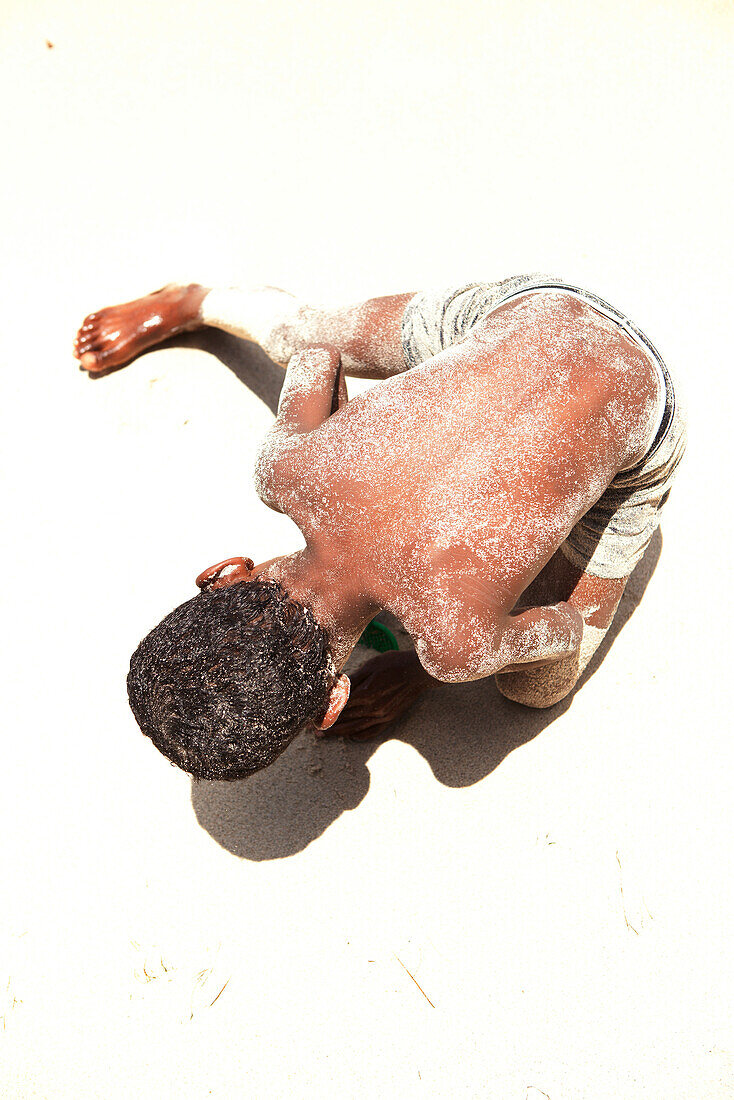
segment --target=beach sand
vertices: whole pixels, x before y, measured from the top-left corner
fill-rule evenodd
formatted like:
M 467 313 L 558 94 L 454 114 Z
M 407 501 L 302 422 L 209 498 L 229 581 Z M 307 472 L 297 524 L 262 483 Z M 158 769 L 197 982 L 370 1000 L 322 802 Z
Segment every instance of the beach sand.
M 0 40 L 4 125 L 2 302 L 4 533 L 0 961 L 0 1091 L 4 1097 L 489 1097 L 505 1100 L 721 1099 L 732 1095 L 731 654 L 731 220 L 733 14 L 725 3 L 540 3 L 388 4 L 100 4 L 8 0 Z M 256 498 L 251 475 L 257 444 L 271 423 L 282 375 L 259 350 L 212 330 L 175 341 L 108 377 L 91 381 L 71 359 L 72 337 L 86 313 L 174 281 L 279 285 L 309 298 L 354 298 L 536 270 L 552 270 L 608 299 L 643 327 L 680 379 L 689 411 L 689 449 L 656 539 L 629 586 L 613 632 L 580 692 L 549 711 L 528 711 L 500 697 L 491 681 L 435 688 L 382 741 L 360 745 L 302 735 L 272 767 L 241 784 L 191 783 L 138 732 L 125 700 L 127 662 L 140 637 L 175 605 L 193 594 L 196 573 L 231 554 L 262 560 L 300 546 L 298 530 Z

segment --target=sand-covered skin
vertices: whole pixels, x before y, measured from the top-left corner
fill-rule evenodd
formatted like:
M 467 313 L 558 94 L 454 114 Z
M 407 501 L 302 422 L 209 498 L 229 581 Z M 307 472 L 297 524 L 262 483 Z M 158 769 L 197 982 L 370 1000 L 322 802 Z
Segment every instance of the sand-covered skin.
M 327 420 L 336 361 L 323 351 L 299 352 L 290 360 L 280 399 L 278 419 L 260 451 L 256 468 L 257 490 L 295 521 L 320 562 L 342 559 L 377 606 L 394 613 L 409 631 L 423 666 L 439 680 L 458 682 L 484 677 L 511 663 L 571 653 L 579 641 L 576 613 L 567 606 L 532 612 L 535 621 L 520 628 L 505 622 L 506 617 L 582 514 L 596 501 L 617 470 L 632 464 L 647 448 L 655 431 L 656 375 L 644 354 L 619 336 L 619 327 L 568 293 L 534 291 L 493 311 L 462 341 L 409 370 L 387 378 L 368 393 L 359 395 Z M 295 563 L 275 563 L 273 575 L 291 587 L 301 577 Z M 327 612 L 335 655 L 342 647 L 344 630 L 326 598 Z M 322 412 L 303 421 L 305 401 L 315 401 Z M 313 428 L 295 447 L 289 432 Z M 264 346 L 272 348 L 279 340 L 263 333 Z M 282 491 L 273 495 L 272 482 L 282 481 Z
M 6 7 L 0 73 L 5 110 L 2 418 L 4 537 L 0 968 L 0 1094 L 20 1098 L 489 1097 L 505 1100 L 725 1100 L 733 1083 L 730 664 L 730 333 L 731 17 L 720 3 L 526 4 L 340 7 L 233 5 L 114 5 L 61 2 Z M 305 300 L 349 300 L 535 269 L 558 271 L 620 307 L 649 333 L 688 396 L 690 443 L 656 540 L 624 596 L 616 635 L 571 703 L 532 713 L 502 698 L 488 680 L 431 690 L 382 745 L 300 737 L 274 766 L 244 785 L 190 784 L 138 733 L 123 685 L 129 655 L 145 631 L 195 590 L 196 574 L 233 554 L 259 561 L 302 546 L 294 525 L 258 500 L 252 478 L 257 451 L 273 420 L 282 372 L 228 335 L 188 336 L 98 381 L 79 371 L 68 350 L 82 317 L 167 282 L 286 287 Z M 348 380 L 351 397 L 370 383 Z

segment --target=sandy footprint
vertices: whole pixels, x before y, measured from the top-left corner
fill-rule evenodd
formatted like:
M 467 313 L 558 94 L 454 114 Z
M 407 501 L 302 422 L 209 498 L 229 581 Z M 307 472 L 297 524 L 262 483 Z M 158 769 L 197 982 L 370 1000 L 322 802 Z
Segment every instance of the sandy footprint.
M 134 956 L 130 999 L 133 1003 L 155 1005 L 158 1012 L 168 1010 L 184 1024 L 219 1001 L 228 986 L 231 976 L 222 956 L 221 943 L 212 948 L 204 948 L 193 956 L 181 957 L 181 953 L 163 949 L 159 944 L 143 944 L 135 940 L 129 940 Z

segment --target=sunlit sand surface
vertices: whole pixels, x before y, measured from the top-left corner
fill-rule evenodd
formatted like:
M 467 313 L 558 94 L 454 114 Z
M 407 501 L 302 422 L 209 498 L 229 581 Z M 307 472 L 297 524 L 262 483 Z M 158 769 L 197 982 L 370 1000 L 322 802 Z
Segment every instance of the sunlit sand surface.
M 500 1100 L 727 1098 L 732 1080 L 730 597 L 731 341 L 731 19 L 723 5 L 690 3 L 402 5 L 108 4 L 6 4 L 0 73 L 4 104 L 4 482 L 2 904 L 0 916 L 0 1092 L 6 1097 L 491 1097 Z M 297 530 L 259 502 L 250 479 L 255 453 L 275 411 L 281 374 L 257 349 L 217 332 L 184 336 L 103 378 L 91 379 L 69 352 L 85 316 L 169 282 L 276 284 L 307 297 L 361 297 L 551 269 L 601 295 L 642 325 L 679 377 L 688 405 L 690 445 L 657 539 L 629 587 L 613 632 L 580 692 L 548 712 L 522 710 L 486 681 L 432 690 L 384 742 L 359 744 L 301 736 L 271 769 L 242 784 L 191 784 L 138 733 L 125 699 L 126 662 L 141 636 L 173 606 L 194 594 L 197 573 L 232 554 L 259 561 L 300 546 Z

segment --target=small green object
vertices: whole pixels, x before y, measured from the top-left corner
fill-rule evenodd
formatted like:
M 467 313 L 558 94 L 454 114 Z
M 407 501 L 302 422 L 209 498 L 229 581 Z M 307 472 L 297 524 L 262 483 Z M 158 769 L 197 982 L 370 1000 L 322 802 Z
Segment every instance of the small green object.
M 396 638 L 390 630 L 376 619 L 373 619 L 369 624 L 359 639 L 358 644 L 377 651 L 382 652 L 399 649 Z

